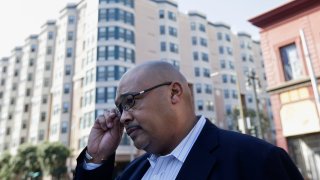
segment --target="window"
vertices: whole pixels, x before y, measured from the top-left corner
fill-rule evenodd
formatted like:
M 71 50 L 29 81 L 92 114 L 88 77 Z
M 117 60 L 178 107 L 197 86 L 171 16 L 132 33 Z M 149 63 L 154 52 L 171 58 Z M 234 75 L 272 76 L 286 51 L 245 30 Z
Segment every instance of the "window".
M 212 85 L 208 84 L 205 84 L 205 92 L 208 94 L 212 94 Z
M 74 35 L 73 31 L 69 31 L 67 34 L 67 39 L 68 41 L 72 41 L 73 39 L 73 35 Z
M 26 90 L 26 96 L 30 96 L 31 94 L 31 90 L 32 89 L 28 88 Z
M 200 42 L 201 46 L 206 47 L 207 47 L 207 39 L 201 38 L 200 37 Z
M 44 130 L 39 130 L 38 135 L 38 140 L 41 141 L 44 139 Z
M 173 43 L 170 43 L 170 52 L 174 53 L 178 53 L 179 52 L 178 45 Z
M 11 131 L 12 130 L 8 127 L 6 130 L 6 135 L 10 135 Z
M 98 30 L 98 40 L 107 40 L 107 28 L 103 27 L 99 27 Z
M 46 104 L 47 102 L 48 97 L 47 96 L 43 96 L 42 99 L 42 104 Z
M 168 11 L 168 18 L 173 21 L 176 21 L 176 14 L 172 12 Z
M 34 59 L 29 59 L 29 65 L 30 67 L 33 66 L 34 62 Z
M 107 19 L 107 9 L 99 9 L 98 16 L 98 20 L 99 22 L 104 21 L 108 20 Z
M 242 61 L 245 62 L 246 62 L 247 59 L 246 54 L 242 54 L 241 57 Z
M 229 61 L 229 68 L 233 70 L 234 69 L 234 65 L 232 61 Z
M 159 10 L 159 17 L 160 19 L 164 19 L 165 18 L 165 14 L 164 10 Z
M 162 25 L 160 27 L 160 34 L 163 35 L 165 34 L 165 27 L 166 26 Z
M 47 55 L 51 55 L 52 53 L 52 47 L 50 46 L 48 46 L 46 52 Z
M 69 103 L 67 102 L 63 102 L 63 113 L 68 113 L 69 111 Z
M 115 97 L 115 88 L 109 87 L 107 89 L 107 101 L 108 103 L 112 103 L 114 101 Z
M 225 37 L 226 41 L 230 42 L 231 41 L 230 36 L 229 34 L 225 34 Z
M 48 40 L 49 40 L 53 39 L 54 35 L 55 34 L 51 31 L 49 32 L 48 32 L 47 36 Z
M 15 98 L 11 98 L 10 103 L 12 105 L 16 104 L 15 103 Z
M 202 60 L 206 62 L 210 61 L 209 60 L 208 54 L 206 53 L 201 53 L 202 57 Z
M 195 76 L 198 77 L 200 76 L 200 68 L 199 67 L 195 67 L 194 72 L 195 72 Z
M 224 89 L 224 98 L 228 99 L 230 97 L 229 90 L 228 89 Z
M 203 101 L 201 100 L 197 100 L 197 108 L 200 112 L 201 111 L 203 110 Z
M 66 57 L 68 58 L 72 57 L 72 50 L 73 52 L 72 48 L 67 48 L 66 53 Z
M 46 119 L 46 114 L 47 113 L 43 112 L 41 114 L 41 120 L 43 123 Z
M 166 42 L 161 42 L 161 47 L 160 47 L 162 52 L 166 51 Z
M 97 59 L 98 61 L 105 60 L 107 57 L 107 47 L 105 46 L 99 46 L 97 49 Z
M 3 92 L 0 92 L 0 98 L 1 100 L 3 96 Z
M 232 90 L 232 95 L 233 99 L 238 99 L 238 94 L 236 90 Z
M 192 40 L 192 45 L 197 45 L 197 37 L 194 37 L 193 35 Z
M 232 56 L 233 52 L 231 47 L 227 47 L 227 51 L 230 56 L 231 54 Z
M 19 74 L 19 70 L 15 70 L 14 75 L 16 78 Z
M 17 89 L 17 85 L 18 84 L 14 83 L 12 85 L 12 91 L 15 91 Z
M 70 92 L 71 87 L 69 83 L 65 83 L 64 86 L 64 94 L 69 94 Z
M 5 73 L 6 73 L 7 69 L 6 65 L 4 68 L 3 66 L 2 72 Z
M 202 88 L 200 83 L 197 83 L 196 86 L 196 91 L 197 93 L 201 93 L 202 92 Z
M 44 83 L 43 81 L 44 87 L 49 87 L 50 83 L 50 82 L 49 78 L 44 78 Z
M 27 127 L 27 123 L 24 121 L 22 124 L 22 129 L 26 129 Z
M 300 78 L 302 75 L 302 67 L 300 59 L 299 60 L 297 49 L 295 44 L 291 44 L 280 48 L 280 52 L 282 63 L 285 80 L 288 81 Z
M 97 68 L 97 77 L 96 78 L 98 82 L 101 81 L 106 81 L 107 79 L 107 71 L 106 67 L 102 66 L 98 67 Z
M 68 19 L 68 24 L 71 25 L 75 23 L 75 16 L 69 16 Z
M 196 62 L 199 58 L 199 56 L 198 52 L 193 52 L 193 58 Z
M 225 60 L 220 60 L 220 68 L 225 69 L 226 68 L 226 64 Z
M 32 44 L 30 50 L 31 52 L 35 52 L 37 48 L 38 47 L 34 44 Z
M 236 77 L 232 75 L 230 77 L 230 81 L 232 84 L 236 84 Z
M 1 82 L 1 86 L 4 86 L 6 82 L 5 79 L 2 79 Z
M 229 115 L 233 112 L 232 111 L 231 105 L 226 105 L 225 110 L 226 108 L 226 114 Z
M 210 70 L 206 68 L 202 69 L 205 70 L 203 72 L 203 76 L 206 77 L 210 77 Z
M 251 95 L 249 94 L 248 93 L 247 98 L 248 103 L 252 103 L 253 101 L 253 99 Z
M 96 88 L 96 103 L 106 103 L 106 97 L 105 88 L 99 87 L 101 88 Z
M 51 62 L 46 62 L 45 65 L 45 70 L 48 71 L 51 69 Z
M 25 104 L 24 108 L 24 112 L 28 112 L 29 108 L 29 105 L 27 104 Z
M 227 75 L 223 74 L 222 77 L 222 81 L 223 83 L 227 83 L 228 82 L 228 78 Z
M 63 121 L 61 125 L 61 133 L 66 133 L 68 129 L 68 122 Z
M 224 54 L 224 47 L 223 46 L 219 46 L 219 54 Z
M 253 56 L 251 55 L 249 55 L 249 61 L 251 62 L 255 61 L 253 59 Z
M 71 74 L 71 65 L 66 65 L 65 68 L 65 75 L 67 76 Z
M 218 40 L 222 40 L 222 33 L 220 32 L 217 33 L 217 38 Z
M 178 36 L 177 31 L 177 29 L 173 27 L 170 27 L 169 25 L 169 34 L 174 37 L 177 37 Z
M 190 26 L 191 30 L 191 31 L 195 31 L 196 29 L 196 23 L 195 22 L 191 22 Z
M 206 101 L 206 106 L 208 111 L 214 111 L 214 102 L 212 101 Z
M 199 26 L 199 30 L 202 32 L 206 32 L 206 28 L 204 24 L 200 24 Z

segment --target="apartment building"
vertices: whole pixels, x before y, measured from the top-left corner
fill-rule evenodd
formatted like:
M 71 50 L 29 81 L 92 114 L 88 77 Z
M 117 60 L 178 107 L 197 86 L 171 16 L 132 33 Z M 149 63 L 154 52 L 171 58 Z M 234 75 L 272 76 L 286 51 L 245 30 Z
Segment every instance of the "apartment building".
M 28 137 L 30 121 L 31 113 L 31 98 L 33 94 L 34 81 L 35 71 L 37 63 L 37 56 L 38 36 L 36 35 L 32 35 L 25 40 L 25 44 L 22 48 L 22 53 L 20 73 L 20 77 L 18 81 L 18 89 L 17 96 L 15 96 L 16 102 L 14 110 L 14 117 L 12 123 L 13 128 L 11 140 L 10 151 L 15 154 L 20 144 L 27 142 L 27 137 Z
M 56 29 L 57 29 L 55 21 L 49 20 L 41 27 L 41 31 L 38 36 L 39 44 L 38 42 L 37 59 L 36 67 L 35 69 L 33 93 L 31 101 L 31 112 L 29 128 L 28 142 L 35 144 L 48 140 L 50 116 L 51 102 L 51 97 L 50 90 L 53 78 L 52 73 L 52 67 L 54 58 L 56 38 Z
M 12 140 L 12 136 L 14 129 L 13 121 L 15 117 L 15 107 L 17 99 L 16 98 L 18 94 L 18 86 L 19 80 L 21 73 L 20 69 L 21 67 L 22 51 L 22 47 L 17 47 L 12 50 L 11 55 L 7 60 L 9 61 L 3 60 L 3 69 L 7 69 L 3 75 L 4 76 L 1 80 L 1 84 L 5 85 L 3 95 L 2 107 L 1 116 L 1 127 L 0 145 L 1 151 L 8 150 L 11 145 Z
M 96 117 L 106 109 L 115 108 L 114 101 L 117 85 L 122 75 L 129 69 L 140 63 L 155 60 L 162 60 L 171 63 L 185 75 L 193 92 L 195 110 L 197 114 L 202 114 L 222 128 L 238 130 L 238 122 L 231 119 L 232 110 L 239 107 L 239 94 L 245 94 L 248 106 L 254 108 L 252 91 L 245 89 L 246 74 L 251 69 L 255 69 L 263 84 L 263 67 L 260 67 L 262 59 L 259 43 L 252 40 L 250 35 L 243 33 L 235 35 L 230 26 L 223 23 L 213 23 L 208 20 L 205 14 L 195 11 L 185 14 L 179 11 L 177 2 L 170 0 L 83 0 L 76 4 L 69 4 L 61 10 L 57 21 L 46 21 L 37 37 L 33 36 L 27 41 L 22 51 L 24 62 L 22 69 L 24 74 L 19 87 L 19 106 L 15 107 L 17 114 L 15 118 L 15 123 L 11 123 L 5 113 L 1 113 L 1 128 L 13 124 L 21 131 L 14 136 L 14 141 L 5 143 L 2 139 L 13 139 L 6 136 L 0 135 L 0 145 L 6 149 L 25 142 L 38 143 L 44 141 L 60 141 L 74 150 L 74 157 L 86 146 L 90 129 L 94 122 Z M 134 148 L 130 139 L 124 134 L 117 152 L 116 160 L 120 166 L 143 152 Z M 9 72 L 9 62 L 14 61 L 10 57 L 8 61 L 2 60 L 0 65 L 2 70 L 7 67 L 8 74 L 2 76 L 13 76 Z M 31 97 L 23 97 L 23 91 L 27 94 L 31 93 Z M 32 81 L 27 80 L 31 71 Z M 10 102 L 7 97 L 1 103 Z M 240 56 L 247 56 L 245 62 Z M 2 110 L 8 111 L 7 104 Z M 71 161 L 71 165 L 75 165 L 75 161 Z M 35 62 L 31 68 L 30 62 Z M 260 92 L 258 99 L 262 96 Z

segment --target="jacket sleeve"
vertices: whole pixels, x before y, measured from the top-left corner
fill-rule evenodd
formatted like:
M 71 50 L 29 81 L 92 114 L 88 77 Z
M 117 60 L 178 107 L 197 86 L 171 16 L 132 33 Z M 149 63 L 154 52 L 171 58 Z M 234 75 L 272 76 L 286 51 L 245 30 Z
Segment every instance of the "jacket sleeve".
M 87 170 L 83 168 L 84 159 L 85 155 L 86 147 L 80 154 L 77 159 L 77 165 L 75 170 L 74 179 L 75 180 L 93 180 L 91 179 L 98 180 L 111 180 L 112 178 L 114 167 L 115 158 L 115 154 L 114 154 L 107 159 L 101 166 L 95 169 L 91 170 Z
M 264 175 L 265 179 L 270 179 L 295 180 L 303 180 L 303 178 L 300 172 L 285 150 L 282 149 L 278 147 L 275 147 L 271 148 L 266 158 L 264 170 Z

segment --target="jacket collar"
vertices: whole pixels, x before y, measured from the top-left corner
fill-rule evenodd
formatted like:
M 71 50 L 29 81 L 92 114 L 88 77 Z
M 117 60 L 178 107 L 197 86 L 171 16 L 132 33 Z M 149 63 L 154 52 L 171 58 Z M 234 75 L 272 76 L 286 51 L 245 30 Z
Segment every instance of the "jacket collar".
M 179 172 L 176 179 L 206 179 L 210 172 L 210 171 L 216 162 L 216 157 L 213 153 L 219 145 L 218 136 L 218 128 L 214 125 L 206 118 L 206 123 L 191 150 Z

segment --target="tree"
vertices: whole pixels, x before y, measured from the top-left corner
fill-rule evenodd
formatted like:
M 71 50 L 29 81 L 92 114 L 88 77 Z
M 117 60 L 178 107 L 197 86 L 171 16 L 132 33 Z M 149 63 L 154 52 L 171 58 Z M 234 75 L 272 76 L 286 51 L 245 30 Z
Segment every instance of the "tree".
M 41 175 L 41 169 L 40 164 L 37 157 L 37 147 L 33 145 L 27 144 L 26 144 L 19 147 L 17 154 L 12 160 L 12 172 L 17 175 L 16 179 L 26 179 L 33 173 L 40 173 Z
M 6 152 L 0 157 L 0 179 L 7 180 L 12 179 L 11 166 L 10 162 L 12 157 L 11 157 L 10 153 Z
M 62 144 L 57 142 L 53 143 L 44 143 L 39 146 L 38 150 L 38 154 L 41 164 L 42 169 L 46 172 L 50 174 L 53 178 L 58 179 L 59 179 L 64 175 L 65 175 L 67 171 L 66 162 L 67 159 L 70 155 L 70 150 Z

